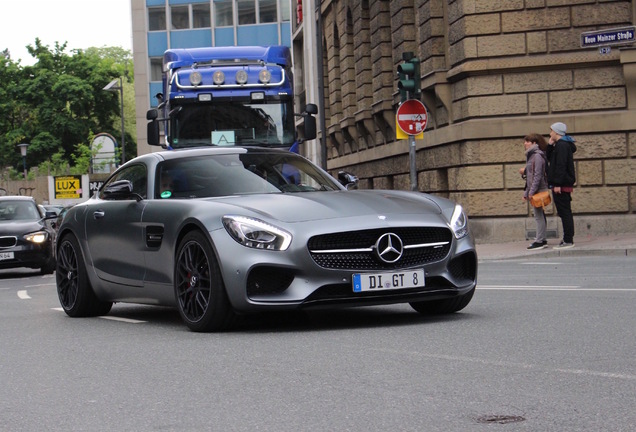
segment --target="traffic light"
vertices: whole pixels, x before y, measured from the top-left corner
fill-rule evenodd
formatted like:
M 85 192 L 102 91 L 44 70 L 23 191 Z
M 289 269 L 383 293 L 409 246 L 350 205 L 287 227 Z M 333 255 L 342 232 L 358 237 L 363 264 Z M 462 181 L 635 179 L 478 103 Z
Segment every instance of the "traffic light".
M 414 57 L 412 52 L 407 52 L 403 54 L 404 62 L 398 65 L 397 69 L 398 73 L 398 88 L 400 92 L 401 102 L 403 102 L 409 99 L 421 99 L 420 66 L 420 60 L 416 57 Z

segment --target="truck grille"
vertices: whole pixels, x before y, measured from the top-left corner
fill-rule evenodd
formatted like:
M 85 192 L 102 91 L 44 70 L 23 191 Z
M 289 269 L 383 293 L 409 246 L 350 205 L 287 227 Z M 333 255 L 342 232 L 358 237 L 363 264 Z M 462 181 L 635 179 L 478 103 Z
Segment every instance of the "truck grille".
M 352 270 L 387 270 L 419 266 L 444 259 L 449 253 L 452 242 L 452 235 L 449 229 L 432 227 L 403 227 L 399 228 L 386 228 L 326 234 L 312 237 L 308 243 L 308 248 L 313 259 L 320 267 L 329 269 Z M 390 235 L 394 242 L 395 249 L 401 251 L 400 257 L 394 260 L 383 260 L 380 252 L 376 246 L 382 236 Z

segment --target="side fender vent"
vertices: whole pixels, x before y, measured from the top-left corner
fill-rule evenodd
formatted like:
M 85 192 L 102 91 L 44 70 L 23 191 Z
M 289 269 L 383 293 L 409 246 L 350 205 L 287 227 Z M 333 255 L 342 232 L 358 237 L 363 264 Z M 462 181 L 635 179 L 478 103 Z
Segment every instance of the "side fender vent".
M 164 229 L 162 226 L 147 226 L 145 231 L 146 247 L 155 249 L 160 247 L 163 239 Z

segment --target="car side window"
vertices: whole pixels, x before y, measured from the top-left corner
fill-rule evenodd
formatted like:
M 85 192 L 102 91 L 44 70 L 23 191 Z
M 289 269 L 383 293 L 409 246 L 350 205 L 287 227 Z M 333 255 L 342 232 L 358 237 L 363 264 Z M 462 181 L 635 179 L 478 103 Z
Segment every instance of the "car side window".
M 116 181 L 123 180 L 127 180 L 131 182 L 133 186 L 133 192 L 139 195 L 145 200 L 147 197 L 147 188 L 148 184 L 147 177 L 147 170 L 145 165 L 141 164 L 132 165 L 123 169 L 115 174 L 114 176 L 109 179 L 100 192 L 100 198 L 104 199 L 103 191 L 108 185 Z

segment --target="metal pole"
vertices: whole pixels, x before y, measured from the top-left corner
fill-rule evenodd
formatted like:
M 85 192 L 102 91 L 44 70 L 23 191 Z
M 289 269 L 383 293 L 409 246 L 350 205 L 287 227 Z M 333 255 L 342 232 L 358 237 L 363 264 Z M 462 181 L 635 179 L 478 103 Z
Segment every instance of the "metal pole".
M 120 100 L 121 108 L 120 112 L 121 116 L 121 149 L 122 153 L 121 156 L 121 160 L 122 164 L 126 162 L 125 145 L 125 137 L 124 114 L 124 109 L 123 86 L 123 79 L 124 78 L 120 77 L 120 84 L 119 88 L 120 92 Z
M 415 138 L 413 135 L 409 135 L 408 141 L 409 143 L 409 148 L 410 170 L 410 177 L 411 191 L 417 191 L 418 189 L 416 161 L 416 149 Z
M 318 16 L 318 22 L 316 31 L 317 45 L 317 57 L 318 79 L 318 91 L 320 115 L 320 125 L 321 135 L 320 139 L 321 157 L 320 167 L 327 170 L 327 151 L 326 130 L 325 107 L 324 81 L 323 48 L 323 41 L 321 5 L 321 0 L 316 0 L 316 12 Z
M 23 165 L 24 177 L 25 181 L 27 179 L 27 175 L 26 160 L 26 156 L 23 156 Z

